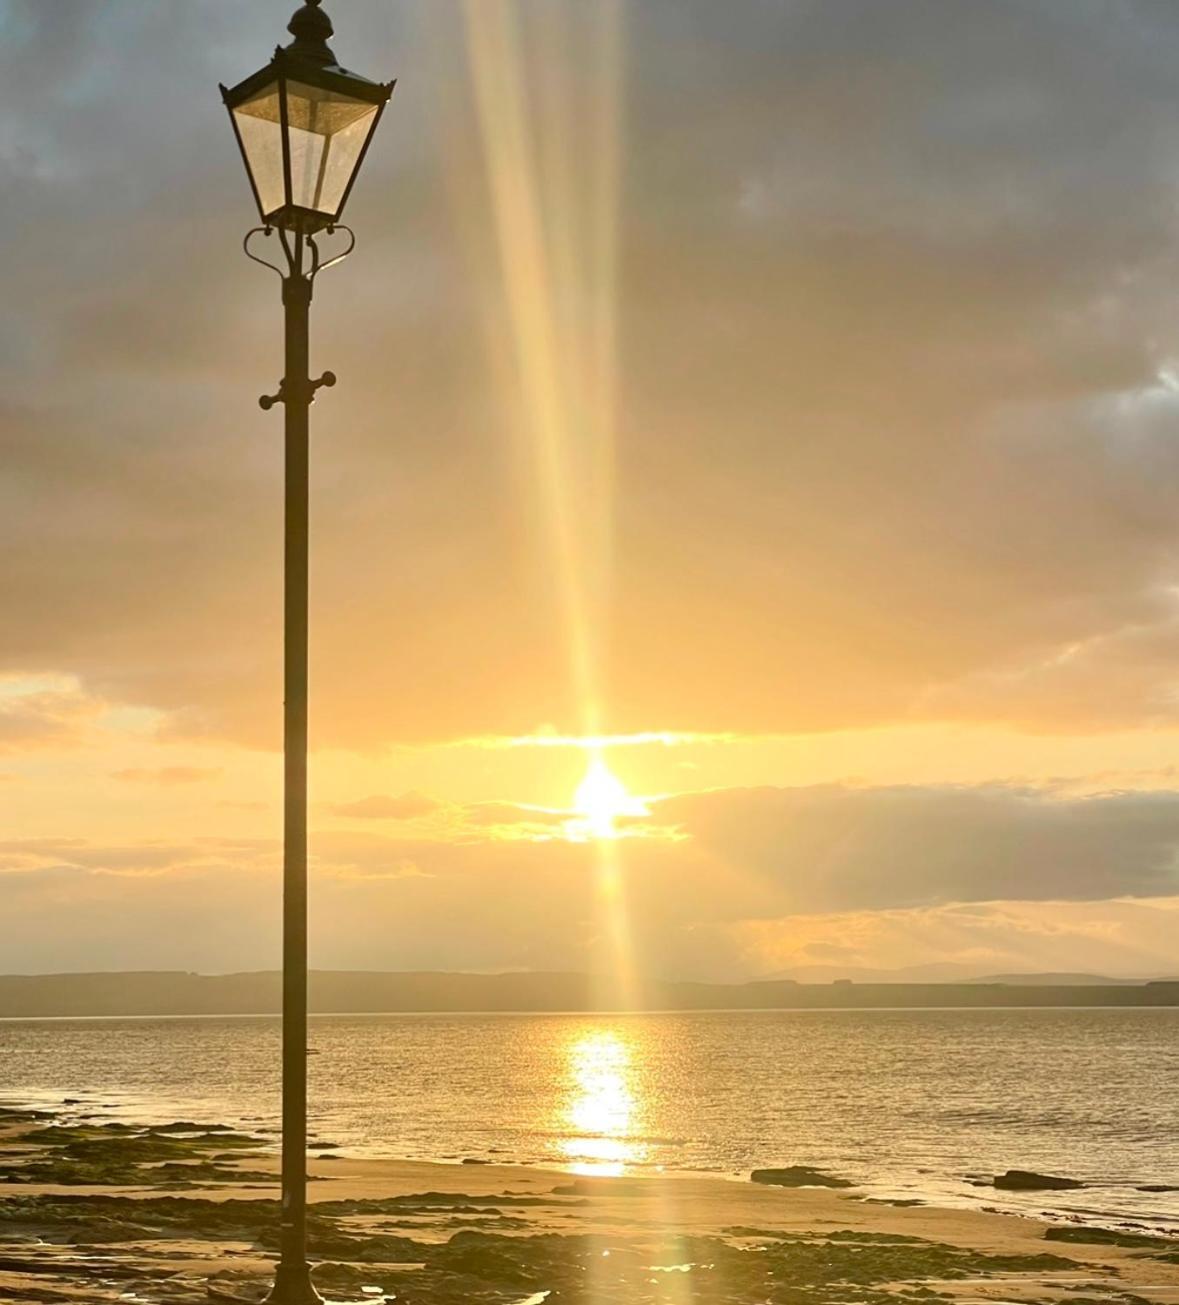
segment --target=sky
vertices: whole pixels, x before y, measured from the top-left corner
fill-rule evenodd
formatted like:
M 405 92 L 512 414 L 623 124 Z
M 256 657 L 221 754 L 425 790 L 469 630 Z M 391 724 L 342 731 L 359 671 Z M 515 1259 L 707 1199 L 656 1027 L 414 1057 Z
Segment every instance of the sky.
M 717 980 L 930 965 L 951 973 L 1082 970 L 1123 975 L 1179 974 L 1179 13 L 1169 0 L 739 0 L 326 0 L 343 65 L 398 85 L 348 207 L 357 252 L 316 284 L 311 367 L 339 374 L 312 411 L 311 964 L 354 969 L 603 969 Z M 281 861 L 281 415 L 257 409 L 282 369 L 278 284 L 239 250 L 255 214 L 218 91 L 264 64 L 289 19 L 292 0 L 0 0 L 0 180 L 5 280 L 0 322 L 0 971 L 254 970 L 278 965 Z

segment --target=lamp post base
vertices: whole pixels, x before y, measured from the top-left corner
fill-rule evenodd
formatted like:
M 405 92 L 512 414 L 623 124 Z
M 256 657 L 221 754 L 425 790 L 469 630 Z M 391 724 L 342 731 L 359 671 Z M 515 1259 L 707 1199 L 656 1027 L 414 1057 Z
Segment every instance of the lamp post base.
M 269 1293 L 264 1299 L 263 1305 L 323 1305 L 323 1299 L 313 1285 L 310 1276 L 310 1266 L 305 1263 L 300 1265 L 288 1266 L 280 1264 L 277 1269 L 274 1285 Z
M 256 1297 L 239 1294 L 231 1290 L 223 1290 L 211 1284 L 207 1287 L 207 1299 L 217 1305 L 327 1305 L 311 1283 L 308 1266 L 304 1265 L 292 1272 L 288 1272 L 280 1267 L 277 1271 L 274 1285 L 260 1303 Z

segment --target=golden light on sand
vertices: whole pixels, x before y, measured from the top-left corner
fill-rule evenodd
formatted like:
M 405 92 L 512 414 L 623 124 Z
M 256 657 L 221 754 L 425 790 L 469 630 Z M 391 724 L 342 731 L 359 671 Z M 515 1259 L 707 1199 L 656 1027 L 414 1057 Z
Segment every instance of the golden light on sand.
M 618 837 L 616 822 L 622 817 L 648 815 L 648 810 L 641 800 L 630 794 L 623 783 L 609 768 L 603 759 L 599 756 L 591 759 L 585 776 L 576 791 L 574 801 L 575 819 L 570 822 L 572 835 L 600 839 Z

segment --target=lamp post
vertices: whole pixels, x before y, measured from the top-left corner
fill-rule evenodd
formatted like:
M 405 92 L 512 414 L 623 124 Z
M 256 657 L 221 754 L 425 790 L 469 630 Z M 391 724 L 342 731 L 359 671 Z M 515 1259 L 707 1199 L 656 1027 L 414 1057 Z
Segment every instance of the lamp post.
M 309 410 L 317 389 L 336 384 L 331 371 L 312 381 L 309 374 L 309 312 L 316 275 L 351 252 L 356 239 L 339 220 L 394 83 L 377 84 L 341 68 L 328 44 L 334 27 L 317 0 L 308 0 L 290 20 L 291 44 L 277 48 L 269 64 L 231 89 L 221 88 L 263 224 L 246 234 L 244 252 L 281 276 L 285 321 L 285 373 L 276 394 L 259 399 L 263 410 L 282 402 L 285 408 L 284 745 L 281 1249 L 275 1284 L 267 1300 L 277 1305 L 303 1305 L 320 1299 L 311 1282 L 306 1250 L 307 967 L 307 662 L 308 656 Z M 250 251 L 251 238 L 277 233 L 283 262 L 274 264 Z M 322 258 L 316 237 L 340 229 L 348 235 L 345 250 Z

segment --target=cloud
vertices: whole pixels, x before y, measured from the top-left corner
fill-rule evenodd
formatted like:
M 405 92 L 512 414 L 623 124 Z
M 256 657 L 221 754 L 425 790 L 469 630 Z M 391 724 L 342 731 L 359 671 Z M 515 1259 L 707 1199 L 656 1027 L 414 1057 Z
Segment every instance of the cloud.
M 0 675 L 0 753 L 16 753 L 34 749 L 77 747 L 86 740 L 106 705 L 89 695 L 71 677 L 45 676 Z
M 569 822 L 573 813 L 566 810 L 554 810 L 514 803 L 489 801 L 469 804 L 462 809 L 462 818 L 467 825 L 478 826 L 509 827 L 519 825 L 548 829 L 563 826 Z
M 926 909 L 991 902 L 1094 901 L 1168 896 L 1179 892 L 1179 793 L 1168 791 L 1081 796 L 1001 786 L 851 788 L 829 785 L 798 788 L 723 789 L 659 800 L 636 836 L 607 845 L 627 870 L 632 892 L 657 918 L 700 921 L 857 911 Z M 328 829 L 313 834 L 311 849 L 317 875 L 375 875 L 408 863 L 436 881 L 512 898 L 513 885 L 534 898 L 548 884 L 556 898 L 568 890 L 570 906 L 592 889 L 600 858 L 599 846 L 552 837 L 540 842 L 504 840 L 499 826 L 538 823 L 550 831 L 568 817 L 502 804 L 475 804 L 476 819 L 445 823 L 412 835 Z M 279 844 L 272 839 L 205 837 L 187 842 L 146 840 L 106 843 L 74 838 L 11 839 L 0 843 L 8 867 L 70 867 L 102 874 L 151 873 L 232 864 L 259 869 L 278 864 Z
M 1009 787 L 918 787 L 850 788 L 834 785 L 809 788 L 724 790 L 669 799 L 655 807 L 656 819 L 678 822 L 697 852 L 706 851 L 718 864 L 738 867 L 771 888 L 775 899 L 792 912 L 894 909 L 962 902 L 1073 900 L 1163 896 L 1179 891 L 1179 794 L 1172 792 L 1128 792 L 1077 798 Z
M 156 768 L 125 768 L 111 773 L 113 778 L 130 783 L 157 785 L 167 787 L 204 782 L 218 777 L 223 771 L 219 768 L 213 768 L 186 766 L 169 766 Z
M 1175 973 L 1177 956 L 1174 938 L 1179 898 L 1112 903 L 1010 903 L 796 917 L 744 923 L 727 931 L 726 944 L 757 972 L 802 971 L 829 978 L 834 970 L 852 974 L 860 968 L 901 969 L 911 967 L 915 959 L 937 958 L 928 963 L 935 982 L 939 966 L 946 976 L 1047 972 L 1083 972 L 1132 977 L 1161 977 Z
M 433 814 L 442 808 L 443 804 L 428 795 L 413 791 L 409 791 L 398 796 L 375 795 L 354 801 L 334 804 L 331 808 L 332 814 L 339 816 L 383 820 L 412 820 Z
M 415 834 L 435 844 L 443 844 L 562 839 L 570 832 L 585 837 L 585 819 L 573 810 L 506 801 L 488 800 L 465 803 L 445 802 L 419 792 L 411 791 L 398 796 L 376 795 L 353 801 L 333 804 L 327 809 L 336 817 L 380 821 L 415 821 L 417 826 Z M 651 837 L 673 836 L 673 831 L 653 825 L 643 817 L 618 816 L 616 828 L 628 836 Z
M 518 737 L 490 736 L 454 740 L 452 746 L 468 748 L 492 749 L 543 748 L 578 749 L 584 751 L 597 751 L 622 747 L 647 747 L 654 746 L 673 747 L 691 744 L 732 742 L 739 736 L 732 734 L 697 734 L 667 731 L 649 731 L 620 735 L 560 735 L 550 728 L 539 730 L 532 734 Z
M 63 874 L 85 877 L 166 877 L 190 879 L 219 868 L 260 869 L 278 864 L 277 844 L 270 840 L 238 839 L 215 837 L 175 842 L 155 839 L 108 842 L 78 838 L 41 837 L 0 840 L 0 873 L 27 875 L 32 882 L 36 877 L 57 877 Z
M 1174 722 L 1175 564 L 1170 488 L 1179 472 L 1173 350 L 1179 248 L 1173 234 L 1179 32 L 1166 9 L 1152 3 L 946 6 L 924 0 L 741 7 L 659 1 L 625 7 L 617 246 L 618 400 L 611 501 L 574 504 L 575 515 L 612 521 L 610 597 L 598 633 L 603 728 L 612 732 L 813 730 L 907 719 L 1010 721 L 1026 729 L 1102 729 Z M 8 179 L 9 291 L 0 312 L 2 609 L 1 665 L 72 673 L 96 696 L 162 712 L 166 734 L 279 746 L 280 435 L 251 402 L 277 375 L 279 316 L 267 279 L 246 277 L 234 242 L 250 220 L 248 194 L 214 87 L 264 60 L 278 33 L 270 15 L 232 8 L 29 4 L 5 6 L 11 36 L 0 53 L 0 170 Z M 583 705 L 570 672 L 559 571 L 544 540 L 538 466 L 519 438 L 519 396 L 501 368 L 504 295 L 458 9 L 399 10 L 355 0 L 336 42 L 381 75 L 417 66 L 431 75 L 404 80 L 351 204 L 362 248 L 316 296 L 315 344 L 343 381 L 316 409 L 316 731 L 319 744 L 375 748 L 386 742 L 580 731 Z M 525 95 L 579 71 L 522 11 Z M 547 228 L 561 232 L 560 190 L 542 168 L 539 195 Z M 573 49 L 585 15 L 572 6 L 547 16 Z M 557 134 L 546 144 L 587 159 Z
M 444 825 L 416 834 L 357 829 L 320 829 L 311 835 L 311 920 L 315 964 L 351 968 L 595 968 L 612 963 L 617 910 L 622 910 L 638 967 L 650 973 L 719 978 L 772 973 L 798 964 L 833 963 L 874 966 L 968 960 L 985 969 L 1108 969 L 1125 974 L 1179 969 L 1174 920 L 1179 894 L 1179 792 L 1083 797 L 1008 788 L 828 788 L 721 790 L 666 799 L 653 806 L 652 821 L 676 826 L 682 837 L 631 837 L 604 845 L 555 838 L 503 837 L 498 826 Z M 86 928 L 88 965 L 133 943 L 137 964 L 147 964 L 153 938 L 162 931 L 179 948 L 172 962 L 198 969 L 239 968 L 262 962 L 233 926 L 202 935 L 192 922 L 245 914 L 262 937 L 273 937 L 280 903 L 281 849 L 277 839 L 201 838 L 186 841 L 11 839 L 0 842 L 0 888 L 15 950 L 34 968 L 67 968 Z

